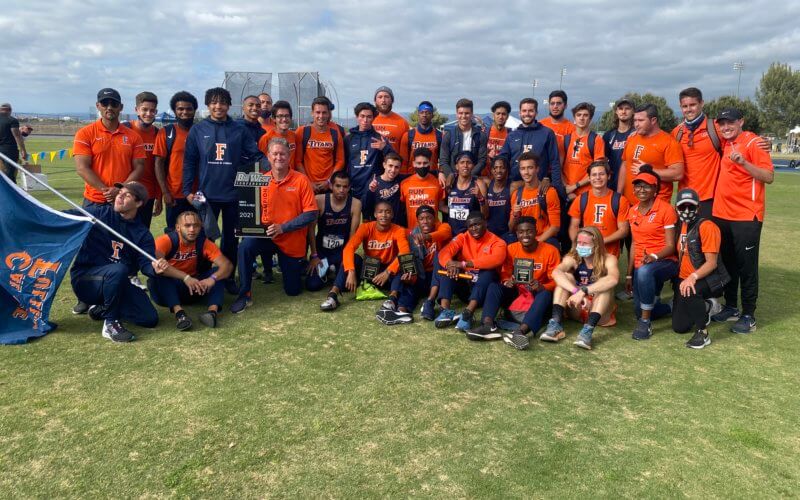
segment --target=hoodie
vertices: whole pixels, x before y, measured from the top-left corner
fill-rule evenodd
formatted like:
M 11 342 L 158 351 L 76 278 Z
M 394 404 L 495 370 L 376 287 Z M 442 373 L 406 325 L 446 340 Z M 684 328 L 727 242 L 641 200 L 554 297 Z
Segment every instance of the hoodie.
M 356 127 L 352 127 L 345 139 L 346 168 L 351 180 L 351 191 L 356 199 L 362 200 L 373 175 L 378 176 L 383 173 L 383 161 L 385 156 L 394 151 L 387 141 L 382 149 L 376 149 L 371 146 L 372 141 L 376 139 L 382 139 L 382 135 L 373 128 L 366 131 L 361 131 Z
M 551 183 L 556 189 L 560 196 L 564 198 L 564 188 L 562 180 L 560 160 L 555 133 L 535 120 L 532 124 L 527 126 L 523 124 L 509 133 L 499 155 L 505 157 L 509 162 L 510 167 L 509 178 L 511 182 L 521 180 L 518 160 L 520 155 L 525 151 L 533 151 L 540 157 L 538 175 L 540 181 L 546 176 L 551 178 Z

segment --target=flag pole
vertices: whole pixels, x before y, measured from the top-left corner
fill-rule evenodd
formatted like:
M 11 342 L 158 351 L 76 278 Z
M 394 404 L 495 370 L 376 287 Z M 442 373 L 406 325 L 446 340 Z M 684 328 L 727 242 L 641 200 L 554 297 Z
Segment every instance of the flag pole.
M 84 215 L 89 218 L 92 224 L 97 224 L 104 229 L 120 239 L 135 250 L 152 261 L 156 261 L 157 259 L 112 228 L 58 191 L 50 186 L 45 182 L 39 179 L 33 174 L 0 151 L 0 157 L 5 163 L 10 165 L 22 173 L 32 178 L 35 182 L 40 184 L 57 196 L 72 206 Z M 15 185 L 18 190 L 20 188 Z

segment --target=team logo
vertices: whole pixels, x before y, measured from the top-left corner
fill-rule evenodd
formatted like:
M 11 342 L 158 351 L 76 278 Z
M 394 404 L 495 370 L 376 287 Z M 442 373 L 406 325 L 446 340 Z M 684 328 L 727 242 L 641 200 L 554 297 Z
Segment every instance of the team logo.
M 120 258 L 120 253 L 124 245 L 122 242 L 114 241 L 112 239 L 111 243 L 112 249 L 112 254 L 111 259 L 114 260 L 119 260 Z
M 523 151 L 523 153 L 531 151 L 533 147 L 531 144 L 524 144 L 522 149 Z
M 634 151 L 633 160 L 638 160 L 639 159 L 642 152 L 644 151 L 645 147 L 642 145 L 637 145 Z
M 371 250 L 383 250 L 391 248 L 393 244 L 393 240 L 390 240 L 383 242 L 375 240 L 369 240 L 367 243 L 367 248 Z
M 123 136 L 122 139 L 122 143 L 127 145 L 128 143 L 128 138 L 127 136 Z
M 577 159 L 581 148 L 582 148 L 583 144 L 580 140 L 581 139 L 576 139 L 572 152 L 571 157 L 573 159 Z
M 651 223 L 653 222 L 657 214 L 655 211 L 654 213 L 650 214 L 649 219 L 648 217 L 648 222 Z
M 225 143 L 215 143 L 216 149 L 216 155 L 215 160 L 218 161 L 222 161 L 224 158 L 225 152 L 227 148 L 227 144 Z
M 594 218 L 593 223 L 597 224 L 601 223 L 607 210 L 607 205 L 603 204 L 596 204 L 595 207 Z
M 362 149 L 361 151 L 360 149 L 360 165 L 365 165 L 368 154 L 368 150 L 366 150 Z

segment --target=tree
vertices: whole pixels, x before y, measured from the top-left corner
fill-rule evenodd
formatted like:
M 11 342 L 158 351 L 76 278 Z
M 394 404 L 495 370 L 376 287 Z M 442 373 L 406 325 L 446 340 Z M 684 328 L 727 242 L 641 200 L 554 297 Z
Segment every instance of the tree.
M 665 98 L 653 95 L 649 93 L 642 95 L 633 92 L 629 92 L 623 96 L 634 103 L 634 107 L 648 103 L 654 104 L 658 108 L 659 118 L 659 124 L 661 129 L 669 132 L 677 125 L 678 121 L 673 110 L 669 107 Z M 598 130 L 603 131 L 607 131 L 616 127 L 614 125 L 615 111 L 613 107 L 605 112 L 598 123 Z
M 735 108 L 741 111 L 744 116 L 744 130 L 752 131 L 757 134 L 761 133 L 762 128 L 760 112 L 756 104 L 749 99 L 743 100 L 733 96 L 724 96 L 704 103 L 704 113 L 711 119 L 715 119 L 721 110 L 727 108 Z
M 435 107 L 434 110 L 432 120 L 432 125 L 436 130 L 449 121 L 448 120 L 447 116 L 441 115 Z M 418 111 L 414 110 L 409 116 L 409 122 L 411 127 L 415 127 L 418 123 Z
M 761 122 L 765 131 L 774 134 L 778 137 L 785 137 L 786 132 L 794 126 L 800 124 L 800 72 L 794 71 L 789 65 L 777 62 L 771 64 L 768 70 L 763 74 L 755 95 L 761 114 Z

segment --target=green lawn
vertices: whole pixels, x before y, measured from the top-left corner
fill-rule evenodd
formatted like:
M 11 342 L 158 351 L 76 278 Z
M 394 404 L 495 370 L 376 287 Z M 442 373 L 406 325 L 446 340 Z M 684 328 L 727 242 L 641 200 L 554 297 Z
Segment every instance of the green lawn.
M 535 343 L 530 351 L 518 352 L 501 343 L 472 344 L 453 330 L 438 331 L 428 322 L 386 328 L 373 319 L 377 303 L 356 303 L 348 297 L 337 313 L 320 313 L 323 292 L 286 300 L 278 284 L 253 286 L 255 305 L 239 316 L 223 315 L 220 329 L 176 333 L 171 316 L 162 309 L 162 326 L 152 331 L 136 328 L 137 342 L 116 346 L 100 336 L 100 324 L 69 314 L 74 301 L 67 279 L 57 295 L 51 318 L 61 325 L 56 332 L 28 345 L 0 348 L 0 489 L 2 497 L 408 497 L 777 497 L 796 496 L 800 482 L 800 399 L 797 388 L 800 347 L 796 302 L 800 272 L 791 255 L 800 225 L 795 215 L 800 176 L 780 173 L 768 191 L 768 213 L 762 241 L 759 330 L 748 337 L 730 334 L 726 325 L 711 325 L 712 345 L 699 352 L 683 347 L 686 337 L 672 333 L 668 320 L 657 321 L 651 341 L 633 342 L 631 304 L 622 304 L 617 329 L 597 329 L 595 350 L 586 352 L 571 345 L 579 326 L 568 322 L 568 339 L 557 346 Z M 52 183 L 77 201 L 83 189 L 68 160 L 45 165 Z M 65 141 L 29 141 L 29 151 L 64 148 Z M 163 216 L 152 225 L 160 230 Z

